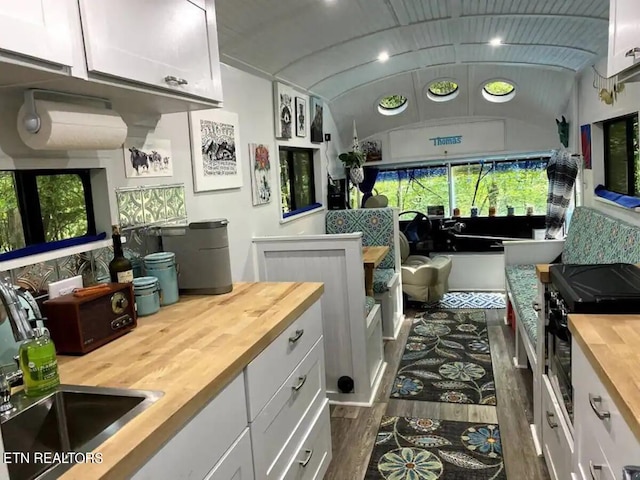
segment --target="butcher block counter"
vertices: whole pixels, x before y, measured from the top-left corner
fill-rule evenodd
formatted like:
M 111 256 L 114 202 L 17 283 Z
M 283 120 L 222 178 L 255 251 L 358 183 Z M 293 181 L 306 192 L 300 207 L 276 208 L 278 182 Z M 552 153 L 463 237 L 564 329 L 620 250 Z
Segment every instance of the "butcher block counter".
M 163 391 L 164 395 L 153 405 L 132 420 L 94 451 L 102 454 L 103 462 L 99 464 L 78 464 L 63 474 L 62 479 L 128 479 L 195 415 L 233 380 L 256 357 L 322 296 L 322 283 L 237 283 L 229 295 L 181 297 L 178 303 L 161 309 L 157 314 L 139 319 L 137 328 L 126 335 L 84 356 L 78 357 L 59 356 L 59 368 L 62 383 L 83 385 Z
M 613 410 L 615 406 L 639 443 L 640 441 L 640 315 L 569 315 L 569 330 L 614 404 L 608 409 Z M 579 377 L 573 381 L 582 381 Z

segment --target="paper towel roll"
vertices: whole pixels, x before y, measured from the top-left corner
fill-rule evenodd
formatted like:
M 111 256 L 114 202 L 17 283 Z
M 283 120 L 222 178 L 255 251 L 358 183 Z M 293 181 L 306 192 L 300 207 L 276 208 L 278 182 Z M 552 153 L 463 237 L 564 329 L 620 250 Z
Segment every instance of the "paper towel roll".
M 19 136 L 26 145 L 35 150 L 92 150 L 115 149 L 122 147 L 127 135 L 127 125 L 117 113 L 111 110 L 64 103 L 40 100 L 35 100 L 36 110 L 40 118 L 41 123 L 39 131 L 35 134 L 27 131 L 24 125 L 24 119 L 26 112 L 24 104 L 19 111 L 17 125 Z

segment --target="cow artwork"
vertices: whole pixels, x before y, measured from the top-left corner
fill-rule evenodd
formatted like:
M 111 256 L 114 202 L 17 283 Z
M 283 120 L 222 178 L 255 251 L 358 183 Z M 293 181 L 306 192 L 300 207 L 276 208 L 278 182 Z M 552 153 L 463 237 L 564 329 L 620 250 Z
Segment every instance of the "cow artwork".
M 133 139 L 129 142 L 135 145 L 125 145 L 125 173 L 127 178 L 156 177 L 164 177 L 173 175 L 173 166 L 170 141 L 162 139 Z

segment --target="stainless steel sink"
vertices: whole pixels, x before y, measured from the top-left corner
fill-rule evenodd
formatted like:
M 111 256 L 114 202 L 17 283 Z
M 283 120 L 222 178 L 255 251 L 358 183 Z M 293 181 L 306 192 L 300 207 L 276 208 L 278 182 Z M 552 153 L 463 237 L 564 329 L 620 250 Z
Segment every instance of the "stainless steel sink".
M 31 399 L 21 394 L 12 397 L 12 402 L 16 409 L 11 413 L 0 416 L 2 435 L 5 451 L 12 453 L 14 462 L 8 464 L 10 480 L 23 480 L 56 478 L 74 465 L 66 462 L 68 458 L 60 462 L 47 462 L 48 458 L 58 454 L 73 452 L 89 453 L 123 427 L 126 423 L 149 407 L 162 396 L 163 392 L 66 385 L 61 385 L 57 392 L 44 397 Z

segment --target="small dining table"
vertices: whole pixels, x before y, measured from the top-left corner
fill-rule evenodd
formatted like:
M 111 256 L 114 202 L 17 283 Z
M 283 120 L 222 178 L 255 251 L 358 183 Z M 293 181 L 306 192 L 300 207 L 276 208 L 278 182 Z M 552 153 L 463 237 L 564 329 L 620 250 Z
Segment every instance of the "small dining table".
M 365 287 L 366 295 L 372 297 L 374 296 L 373 285 L 373 276 L 374 270 L 382 261 L 389 251 L 389 246 L 366 246 L 362 248 L 363 258 L 363 262 L 365 273 Z

